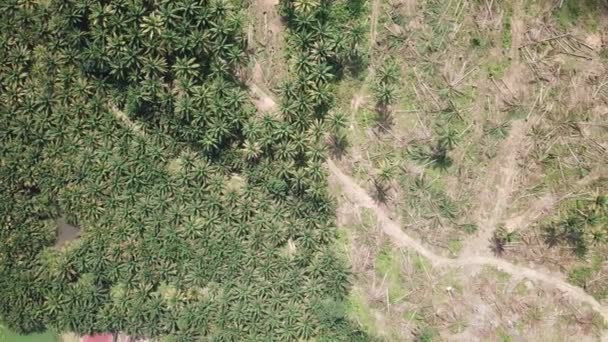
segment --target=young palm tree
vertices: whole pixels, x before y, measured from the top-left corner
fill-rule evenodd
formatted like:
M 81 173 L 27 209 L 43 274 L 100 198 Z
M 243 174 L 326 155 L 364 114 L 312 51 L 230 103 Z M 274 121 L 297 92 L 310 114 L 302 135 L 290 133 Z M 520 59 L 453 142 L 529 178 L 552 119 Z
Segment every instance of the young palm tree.
M 382 160 L 379 164 L 378 172 L 376 174 L 373 179 L 373 183 L 376 191 L 377 199 L 382 202 L 386 201 L 387 192 L 390 188 L 390 183 L 394 176 L 395 167 L 392 163 L 386 160 Z

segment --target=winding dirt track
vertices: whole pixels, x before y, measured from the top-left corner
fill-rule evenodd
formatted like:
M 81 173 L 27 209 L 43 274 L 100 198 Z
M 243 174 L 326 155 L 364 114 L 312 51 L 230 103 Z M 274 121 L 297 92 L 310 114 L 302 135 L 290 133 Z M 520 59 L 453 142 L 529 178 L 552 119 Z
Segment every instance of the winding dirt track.
M 331 173 L 349 199 L 360 206 L 373 210 L 377 217 L 383 232 L 392 238 L 395 244 L 401 247 L 411 248 L 426 258 L 435 266 L 454 267 L 489 266 L 495 267 L 517 278 L 525 278 L 543 283 L 547 287 L 552 287 L 562 291 L 573 300 L 589 304 L 594 310 L 601 314 L 605 321 L 608 322 L 608 308 L 604 307 L 594 298 L 578 287 L 567 283 L 556 276 L 530 268 L 513 264 L 504 260 L 488 256 L 465 256 L 455 259 L 446 258 L 436 254 L 404 232 L 399 224 L 391 219 L 386 211 L 375 203 L 369 194 L 350 177 L 345 174 L 337 167 L 333 161 L 328 159 L 327 163 Z

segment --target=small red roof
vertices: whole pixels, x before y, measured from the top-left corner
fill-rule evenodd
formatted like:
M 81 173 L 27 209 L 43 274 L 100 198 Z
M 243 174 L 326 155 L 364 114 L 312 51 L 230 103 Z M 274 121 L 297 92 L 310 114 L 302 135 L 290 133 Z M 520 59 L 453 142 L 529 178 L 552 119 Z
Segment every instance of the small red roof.
M 85 335 L 83 338 L 83 342 L 112 342 L 113 340 L 113 335 L 111 334 L 98 334 L 100 335 L 95 335 L 89 336 L 91 335 Z

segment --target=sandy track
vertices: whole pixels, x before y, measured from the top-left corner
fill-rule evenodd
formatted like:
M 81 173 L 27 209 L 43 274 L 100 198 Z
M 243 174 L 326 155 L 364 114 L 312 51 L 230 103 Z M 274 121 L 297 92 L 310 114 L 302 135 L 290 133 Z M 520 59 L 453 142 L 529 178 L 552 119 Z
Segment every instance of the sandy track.
M 383 232 L 392 238 L 393 242 L 399 246 L 413 249 L 418 253 L 426 258 L 434 265 L 440 267 L 461 267 L 484 266 L 493 266 L 517 278 L 525 278 L 542 283 L 546 287 L 558 289 L 572 299 L 589 305 L 596 311 L 601 314 L 605 321 L 608 322 L 608 309 L 600 304 L 597 300 L 578 287 L 561 280 L 559 276 L 549 274 L 530 268 L 514 264 L 504 260 L 489 256 L 462 256 L 456 259 L 445 258 L 436 254 L 416 240 L 411 237 L 402 230 L 400 224 L 390 218 L 387 212 L 376 203 L 369 194 L 350 177 L 343 173 L 332 161 L 328 160 L 328 166 L 334 180 L 341 185 L 343 191 L 351 201 L 362 207 L 373 210 L 377 217 Z

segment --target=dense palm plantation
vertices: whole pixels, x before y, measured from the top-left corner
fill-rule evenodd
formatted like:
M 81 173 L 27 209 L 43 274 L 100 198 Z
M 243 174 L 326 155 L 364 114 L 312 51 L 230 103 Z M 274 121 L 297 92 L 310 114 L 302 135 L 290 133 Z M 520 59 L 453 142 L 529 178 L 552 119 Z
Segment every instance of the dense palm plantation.
M 288 27 L 292 76 L 282 87 L 281 118 L 257 115 L 238 76 L 247 60 L 243 30 L 246 4 L 239 0 L 120 1 L 57 0 L 46 3 L 9 0 L 1 3 L 0 49 L 5 52 L 0 61 L 0 221 L 0 319 L 16 331 L 29 332 L 49 329 L 82 333 L 118 331 L 137 336 L 160 337 L 182 341 L 291 340 L 316 338 L 332 341 L 366 339 L 345 317 L 340 305 L 347 291 L 347 269 L 330 247 L 334 237 L 333 204 L 327 193 L 325 170 L 326 118 L 332 106 L 331 83 L 358 61 L 358 33 L 342 39 L 340 31 L 358 32 L 348 18 L 361 13 L 361 4 L 356 1 L 283 1 L 281 5 Z M 83 236 L 60 247 L 55 246 L 58 217 L 81 228 Z

